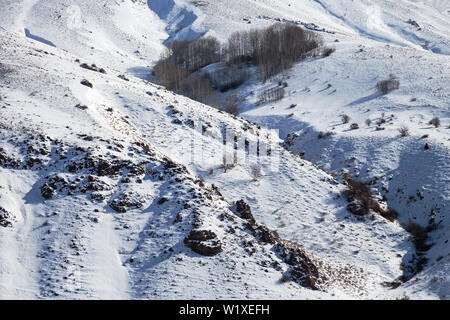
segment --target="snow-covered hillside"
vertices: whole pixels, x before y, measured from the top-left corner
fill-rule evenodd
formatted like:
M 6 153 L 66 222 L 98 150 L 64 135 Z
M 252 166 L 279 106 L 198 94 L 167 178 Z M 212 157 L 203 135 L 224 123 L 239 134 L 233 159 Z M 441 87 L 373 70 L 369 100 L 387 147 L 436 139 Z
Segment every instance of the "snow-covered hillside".
M 222 1 L 140 0 L 106 1 L 32 0 L 18 1 L 0 0 L 0 298 L 162 299 L 166 298 L 363 299 L 450 299 L 449 143 L 450 76 L 449 11 L 447 1 L 360 1 L 349 6 L 346 1 Z M 240 116 L 236 117 L 182 97 L 144 80 L 168 41 L 212 35 L 223 41 L 234 31 L 269 25 L 276 21 L 292 21 L 321 33 L 327 45 L 337 48 L 331 56 L 305 60 L 281 76 L 264 84 L 253 78 L 235 91 L 242 99 Z M 346 172 L 356 180 L 370 181 L 379 202 L 398 211 L 398 221 L 392 222 L 376 214 L 361 218 L 348 212 L 342 176 Z M 266 162 L 259 162 L 262 176 L 252 180 L 251 167 L 257 157 L 223 168 L 223 136 L 227 131 L 250 142 L 235 156 L 244 160 L 254 141 L 265 139 L 271 153 Z M 279 102 L 256 105 L 256 93 L 281 80 L 287 82 L 289 94 Z M 409 221 L 427 228 L 427 250 L 418 254 L 411 235 L 404 230 Z M 385 95 L 377 94 L 375 84 L 393 74 L 400 80 L 400 89 Z M 427 259 L 420 273 L 410 272 L 422 257 Z M 267 128 L 278 130 L 280 139 L 268 139 Z M 408 126 L 411 136 L 399 137 L 398 128 Z M 436 116 L 442 124 L 437 129 L 427 123 Z M 342 125 L 341 114 L 350 116 L 350 123 Z M 349 130 L 351 123 L 358 123 L 358 130 Z M 318 138 L 320 132 L 333 134 Z

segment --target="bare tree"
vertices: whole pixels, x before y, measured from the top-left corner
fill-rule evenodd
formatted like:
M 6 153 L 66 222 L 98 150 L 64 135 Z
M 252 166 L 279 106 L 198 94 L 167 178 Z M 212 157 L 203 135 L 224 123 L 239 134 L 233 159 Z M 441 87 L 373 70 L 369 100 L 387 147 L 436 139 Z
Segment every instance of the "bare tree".
M 439 127 L 441 123 L 440 124 L 440 119 L 438 117 L 434 117 L 433 119 L 429 121 L 429 124 L 432 125 L 437 128 Z

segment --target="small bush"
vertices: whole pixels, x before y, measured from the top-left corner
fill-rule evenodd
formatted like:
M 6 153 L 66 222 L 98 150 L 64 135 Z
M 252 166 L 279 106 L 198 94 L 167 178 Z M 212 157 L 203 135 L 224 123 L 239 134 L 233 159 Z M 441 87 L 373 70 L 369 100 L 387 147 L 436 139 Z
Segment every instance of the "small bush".
M 324 51 L 323 54 L 325 57 L 329 57 L 331 54 L 335 52 L 335 48 L 326 47 L 325 49 L 324 47 Z
M 429 124 L 432 125 L 437 128 L 441 125 L 440 120 L 438 117 L 434 117 L 433 119 L 429 121 Z
M 384 217 L 386 219 L 392 222 L 396 220 L 398 216 L 398 213 L 394 210 L 389 208 L 388 210 L 384 211 L 383 211 L 379 214 Z
M 406 224 L 405 230 L 409 233 L 410 233 L 414 240 L 414 244 L 416 248 L 416 250 L 421 251 L 426 251 L 428 250 L 430 246 L 425 244 L 427 240 L 428 237 L 426 229 L 418 224 L 414 222 L 409 222 L 407 226 Z
M 386 80 L 380 81 L 378 82 L 376 86 L 378 91 L 384 94 L 386 94 L 392 91 L 399 89 L 400 83 L 394 76 L 391 76 L 391 78 Z
M 80 82 L 81 84 L 90 88 L 93 88 L 93 84 L 88 81 L 88 80 L 85 79 Z
M 350 119 L 350 117 L 348 115 L 344 114 L 342 115 L 341 116 L 341 120 L 343 124 L 345 124 L 349 123 Z
M 370 126 L 372 122 L 371 121 L 370 119 L 367 119 L 365 122 L 367 126 Z
M 239 106 L 238 108 L 239 100 L 239 99 L 237 95 L 233 92 L 228 98 L 226 104 L 223 109 L 224 111 L 233 115 L 237 116 L 239 112 Z
M 348 189 L 345 193 L 345 195 L 350 203 L 347 207 L 349 211 L 356 215 L 367 215 L 371 209 L 376 212 L 381 212 L 379 204 L 374 200 L 368 184 L 361 182 L 356 181 L 348 177 L 343 177 L 347 185 Z
M 398 129 L 398 130 L 400 134 L 401 137 L 406 137 L 410 135 L 410 133 L 408 127 L 404 126 Z
M 347 174 L 343 177 L 348 189 L 343 193 L 349 203 L 347 206 L 348 210 L 355 215 L 359 216 L 363 216 L 367 215 L 372 211 L 379 214 L 386 219 L 390 221 L 394 221 L 397 217 L 397 213 L 393 210 L 389 208 L 386 210 L 381 207 L 377 200 L 375 200 L 368 184 L 363 182 L 359 182 L 352 179 Z

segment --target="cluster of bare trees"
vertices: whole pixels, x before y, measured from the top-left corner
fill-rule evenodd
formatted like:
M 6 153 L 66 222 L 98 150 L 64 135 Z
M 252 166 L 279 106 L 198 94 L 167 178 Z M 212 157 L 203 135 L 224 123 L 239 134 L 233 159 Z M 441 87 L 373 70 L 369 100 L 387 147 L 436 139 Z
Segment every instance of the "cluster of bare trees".
M 176 65 L 185 69 L 190 72 L 194 72 L 203 67 L 211 64 L 220 61 L 221 45 L 217 39 L 213 37 L 206 37 L 190 41 L 175 41 L 168 45 L 168 49 L 171 55 L 171 59 Z
M 259 30 L 253 30 L 233 33 L 223 46 L 215 37 L 208 37 L 190 41 L 175 41 L 168 45 L 167 49 L 155 66 L 153 71 L 158 81 L 168 89 L 187 96 L 198 101 L 214 105 L 215 88 L 224 91 L 233 89 L 242 84 L 247 76 L 245 69 L 245 63 L 252 63 L 258 67 L 263 81 L 291 67 L 296 62 L 307 57 L 319 54 L 322 40 L 318 34 L 292 24 L 278 23 L 268 28 Z M 219 62 L 226 64 L 225 68 L 217 68 L 211 73 L 206 74 L 197 72 L 204 67 Z
M 268 28 L 260 30 L 253 30 L 241 32 L 237 32 L 231 35 L 226 46 L 226 56 L 228 62 L 232 62 L 253 61 L 259 68 L 264 81 L 273 76 L 287 69 L 291 68 L 294 63 L 307 57 L 319 54 L 319 48 L 321 47 L 322 41 L 318 34 L 295 25 L 289 24 L 278 23 Z

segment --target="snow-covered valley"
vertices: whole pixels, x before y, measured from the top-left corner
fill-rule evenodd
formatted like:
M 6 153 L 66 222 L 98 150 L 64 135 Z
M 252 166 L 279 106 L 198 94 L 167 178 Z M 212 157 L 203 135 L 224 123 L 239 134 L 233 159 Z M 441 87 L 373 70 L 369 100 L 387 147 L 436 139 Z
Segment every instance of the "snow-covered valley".
M 0 299 L 450 299 L 450 151 L 450 36 L 450 8 L 446 1 L 362 1 L 357 2 L 297 0 L 282 2 L 270 0 L 211 1 L 153 0 L 90 1 L 84 0 L 0 0 Z M 240 98 L 238 117 L 175 94 L 148 81 L 152 68 L 168 42 L 210 35 L 224 41 L 235 31 L 266 27 L 278 21 L 294 22 L 322 35 L 326 44 L 336 49 L 330 56 L 305 59 L 284 73 L 264 83 L 253 77 L 234 91 Z M 349 211 L 347 177 L 368 183 L 381 210 L 361 217 Z M 258 93 L 282 81 L 286 83 L 286 96 L 279 101 L 258 103 Z M 393 74 L 400 81 L 400 88 L 387 94 L 377 93 L 376 84 Z M 224 149 L 224 134 L 231 131 L 233 144 L 243 142 L 242 149 Z M 381 215 L 388 207 L 398 213 L 397 219 L 389 220 Z M 407 226 L 412 223 L 421 227 L 423 239 Z M 224 165 L 223 154 L 242 160 Z M 266 157 L 261 156 L 262 141 L 269 150 Z M 251 154 L 259 140 L 259 158 Z M 408 128 L 408 135 L 401 136 L 399 129 Z M 438 117 L 439 127 L 428 123 Z M 258 177 L 251 169 L 258 162 Z M 343 123 L 342 115 L 348 115 L 349 123 Z

